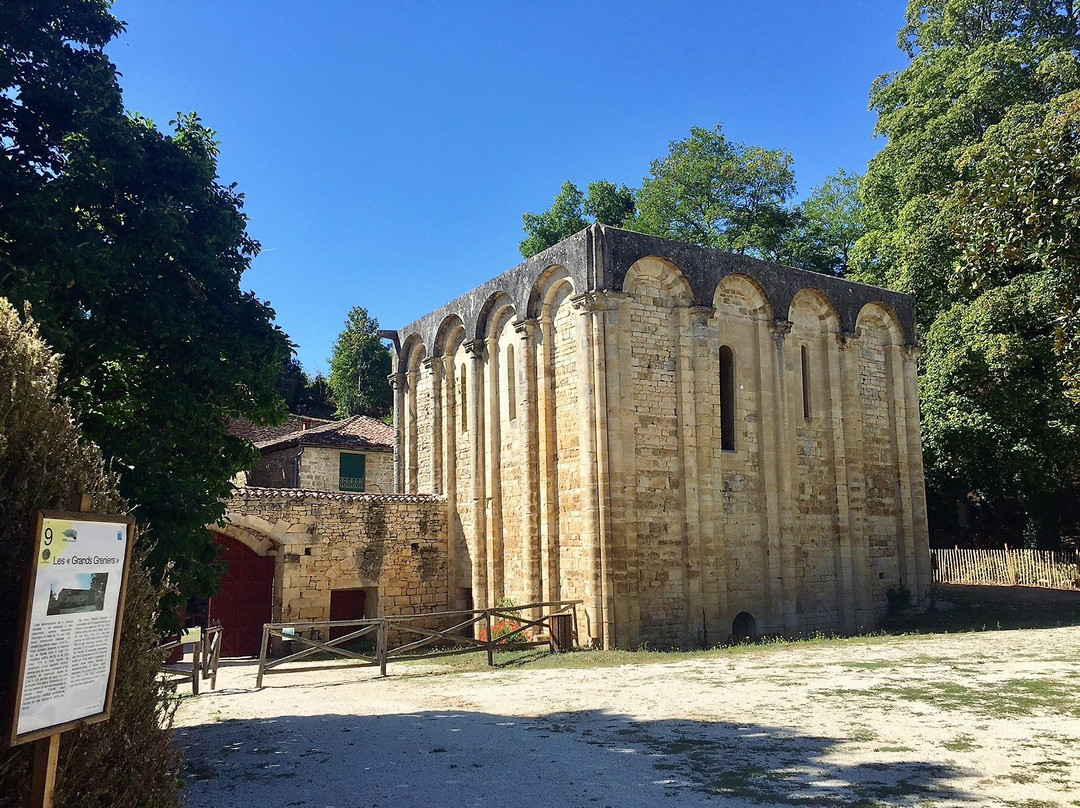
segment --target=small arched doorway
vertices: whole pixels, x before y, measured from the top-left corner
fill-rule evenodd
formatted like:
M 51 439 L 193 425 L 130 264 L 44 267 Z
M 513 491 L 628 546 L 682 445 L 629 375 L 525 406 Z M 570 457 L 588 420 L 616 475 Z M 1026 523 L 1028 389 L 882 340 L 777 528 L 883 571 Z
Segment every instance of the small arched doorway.
M 737 614 L 732 623 L 732 643 L 756 642 L 759 637 L 755 618 L 749 613 L 744 611 Z
M 219 621 L 223 627 L 221 656 L 254 656 L 260 653 L 263 623 L 272 622 L 272 613 L 275 561 L 273 556 L 260 556 L 241 542 L 224 534 L 213 533 L 215 541 L 221 549 L 220 559 L 226 564 L 226 570 L 219 583 L 219 591 L 210 599 L 209 619 Z

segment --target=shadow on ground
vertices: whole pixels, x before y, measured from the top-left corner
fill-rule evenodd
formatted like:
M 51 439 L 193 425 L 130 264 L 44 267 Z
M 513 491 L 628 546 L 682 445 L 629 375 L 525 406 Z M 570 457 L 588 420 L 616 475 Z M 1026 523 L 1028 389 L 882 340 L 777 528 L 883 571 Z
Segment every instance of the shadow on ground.
M 932 601 L 940 606 L 924 613 L 908 616 L 891 615 L 884 620 L 881 629 L 899 633 L 915 631 L 925 633 L 1044 628 L 1080 625 L 1080 589 L 1066 590 L 1035 587 L 949 584 L 936 584 L 931 591 Z
M 845 763 L 844 739 L 808 736 L 771 726 L 685 721 L 640 721 L 621 715 L 586 710 L 525 718 L 464 711 L 428 711 L 410 714 L 289 716 L 222 722 L 178 729 L 176 738 L 184 750 L 187 808 L 300 806 L 346 808 L 446 805 L 597 807 L 782 805 L 869 806 L 976 802 L 973 796 L 956 786 L 957 779 L 972 774 L 953 767 L 914 760 L 884 763 Z

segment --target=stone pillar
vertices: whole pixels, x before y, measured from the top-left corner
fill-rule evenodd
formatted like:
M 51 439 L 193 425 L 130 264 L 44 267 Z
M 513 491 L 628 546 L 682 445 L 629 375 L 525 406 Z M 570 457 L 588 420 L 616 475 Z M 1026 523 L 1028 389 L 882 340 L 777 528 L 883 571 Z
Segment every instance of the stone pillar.
M 489 601 L 493 604 L 500 598 L 505 596 L 504 577 L 504 531 L 502 509 L 502 484 L 501 391 L 499 381 L 499 369 L 502 361 L 496 335 L 490 332 L 486 338 L 487 372 L 485 405 L 486 417 L 484 466 L 486 474 L 486 521 L 488 584 L 490 594 Z
M 539 495 L 538 504 L 542 597 L 544 601 L 553 601 L 561 598 L 558 539 L 558 528 L 559 520 L 556 469 L 556 429 L 554 417 L 553 323 L 549 312 L 545 311 L 541 316 L 539 323 L 540 343 L 536 378 L 538 426 L 537 430 Z
M 871 588 L 871 571 L 866 523 L 866 482 L 863 446 L 863 407 L 860 389 L 858 345 L 858 332 L 845 332 L 840 335 L 841 349 L 839 355 L 841 382 L 841 398 L 844 417 L 843 426 L 848 505 L 848 534 L 851 539 L 851 571 L 856 630 L 872 628 L 875 624 Z
M 604 363 L 606 406 L 606 434 L 607 456 L 604 472 L 607 483 L 609 510 L 606 520 L 607 576 L 609 580 L 607 604 L 612 613 L 609 619 L 612 627 L 611 644 L 621 648 L 635 647 L 641 643 L 642 606 L 639 590 L 639 566 L 636 512 L 637 472 L 635 437 L 636 422 L 634 396 L 630 294 L 608 291 L 603 294 L 607 305 L 604 317 L 605 326 Z
M 578 313 L 576 325 L 577 343 L 577 365 L 580 370 L 579 443 L 581 483 L 584 494 L 582 521 L 582 543 L 586 550 L 585 616 L 590 643 L 593 647 L 602 647 L 604 642 L 602 626 L 603 616 L 599 531 L 599 519 L 597 453 L 596 395 L 594 370 L 596 359 L 592 325 L 593 302 L 589 293 L 572 298 L 571 302 Z
M 825 369 L 828 387 L 828 397 L 823 412 L 830 420 L 831 449 L 835 490 L 835 503 L 837 518 L 834 568 L 836 577 L 837 610 L 844 632 L 855 633 L 858 629 L 855 602 L 854 575 L 850 513 L 848 447 L 845 432 L 845 422 L 848 414 L 845 410 L 844 393 L 844 375 L 841 369 L 841 355 L 847 343 L 843 334 L 834 333 L 832 341 L 824 343 L 827 352 Z
M 482 376 L 484 365 L 484 347 L 481 341 L 465 342 L 465 350 L 472 361 L 468 374 L 468 424 L 470 432 L 470 449 L 473 508 L 471 516 L 473 537 L 472 585 L 475 608 L 487 608 L 493 604 L 490 598 L 488 572 L 486 560 L 488 556 L 486 536 L 486 494 L 485 490 L 483 401 L 484 388 Z
M 405 402 L 405 381 L 404 374 L 399 370 L 388 377 L 393 389 L 395 438 L 394 451 L 394 475 L 396 492 L 401 493 L 405 492 L 405 460 L 404 456 Z
M 619 307 L 624 296 L 619 293 L 597 292 L 593 295 L 591 320 L 593 348 L 592 374 L 594 389 L 594 416 L 596 441 L 598 574 L 600 608 L 602 616 L 603 648 L 608 649 L 615 647 L 619 639 L 616 633 L 615 604 L 615 588 L 613 576 L 614 547 L 610 441 L 609 370 L 617 361 L 609 363 L 608 340 L 614 341 L 617 352 Z
M 423 362 L 424 371 L 431 377 L 431 419 L 430 426 L 431 478 L 419 489 L 424 493 L 441 494 L 444 490 L 442 473 L 443 459 L 442 455 L 443 435 L 443 388 L 445 376 L 444 359 L 440 357 L 430 357 Z
M 442 476 L 442 489 L 445 493 L 446 505 L 448 568 L 448 593 L 451 609 L 465 608 L 464 598 L 459 599 L 459 591 L 462 587 L 458 578 L 459 544 L 463 539 L 460 529 L 457 509 L 458 493 L 457 466 L 457 439 L 458 419 L 455 415 L 457 403 L 456 399 L 455 366 L 452 355 L 444 355 L 441 365 L 444 381 L 442 388 L 443 393 L 441 401 L 443 413 L 441 424 L 443 438 L 441 444 L 444 454 L 441 466 Z
M 796 438 L 791 415 L 794 404 L 792 398 L 798 391 L 793 385 L 789 390 L 785 339 L 792 329 L 792 322 L 776 318 L 772 324 L 772 335 L 774 346 L 773 373 L 776 408 L 775 412 L 775 479 L 777 494 L 777 529 L 770 532 L 769 565 L 772 598 L 779 607 L 777 614 L 784 634 L 795 634 L 798 630 L 796 609 L 795 542 L 797 538 L 792 533 L 793 503 L 794 447 Z
M 520 360 L 517 364 L 517 392 L 521 434 L 525 456 L 522 479 L 524 500 L 524 540 L 521 548 L 525 578 L 526 597 L 531 603 L 544 600 L 539 520 L 540 492 L 539 458 L 540 438 L 538 427 L 537 320 L 526 319 L 514 324 L 515 331 L 519 336 Z
M 709 641 L 710 616 L 706 608 L 706 557 L 704 537 L 709 528 L 702 526 L 702 482 L 704 474 L 702 441 L 698 429 L 698 373 L 704 357 L 700 355 L 707 347 L 707 322 L 715 310 L 700 306 L 677 308 L 677 335 L 676 391 L 679 455 L 683 469 L 682 503 L 685 516 L 684 526 L 686 567 L 685 584 L 686 622 L 683 641 L 685 646 L 706 646 Z M 719 639 L 714 628 L 714 641 Z
M 910 478 L 913 526 L 913 537 L 916 574 L 915 586 L 911 590 L 919 602 L 925 597 L 932 582 L 932 576 L 928 538 L 928 523 L 921 435 L 921 423 L 918 392 L 917 362 L 922 350 L 916 345 L 907 345 L 903 352 L 903 377 L 906 406 L 906 449 L 909 459 L 908 466 Z
M 904 380 L 904 360 L 905 346 L 888 344 L 885 348 L 886 387 L 888 391 L 890 432 L 897 478 L 896 491 L 896 529 L 900 554 L 899 559 L 900 582 L 913 596 L 917 596 L 919 583 L 915 553 L 914 524 L 908 430 L 907 398 Z

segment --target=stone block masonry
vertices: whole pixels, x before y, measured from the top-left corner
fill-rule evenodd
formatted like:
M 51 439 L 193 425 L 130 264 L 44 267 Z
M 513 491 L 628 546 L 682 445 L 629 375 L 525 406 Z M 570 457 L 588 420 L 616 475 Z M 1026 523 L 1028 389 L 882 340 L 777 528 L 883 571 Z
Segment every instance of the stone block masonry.
M 590 227 L 397 332 L 394 374 L 397 489 L 444 494 L 449 538 L 449 595 L 456 605 L 582 598 L 582 632 L 598 647 L 703 646 L 739 637 L 869 629 L 883 616 L 889 589 L 907 588 L 917 600 L 925 595 L 930 573 L 917 391 L 914 303 L 907 295 L 604 226 Z
M 449 573 L 447 549 L 447 515 L 444 498 L 431 495 L 353 494 L 306 490 L 247 487 L 238 489 L 226 504 L 226 526 L 217 530 L 242 542 L 259 555 L 275 557 L 273 621 L 330 620 L 331 592 L 338 589 L 368 589 L 377 598 L 374 610 L 368 603 L 368 616 L 414 615 L 446 610 L 449 603 Z

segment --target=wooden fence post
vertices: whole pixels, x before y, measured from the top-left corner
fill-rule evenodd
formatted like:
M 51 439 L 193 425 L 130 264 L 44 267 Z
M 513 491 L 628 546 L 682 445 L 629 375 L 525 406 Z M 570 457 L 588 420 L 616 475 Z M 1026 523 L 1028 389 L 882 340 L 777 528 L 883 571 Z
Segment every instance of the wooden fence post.
M 487 657 L 489 667 L 493 667 L 493 652 L 494 640 L 492 632 L 491 609 L 485 609 Z
M 268 625 L 264 624 L 262 641 L 261 645 L 259 666 L 257 675 L 256 688 L 261 690 L 263 679 L 264 667 L 266 660 L 269 637 L 269 629 Z
M 388 621 L 383 619 L 379 626 L 377 633 L 377 656 L 379 663 L 381 676 L 386 676 L 388 649 Z

